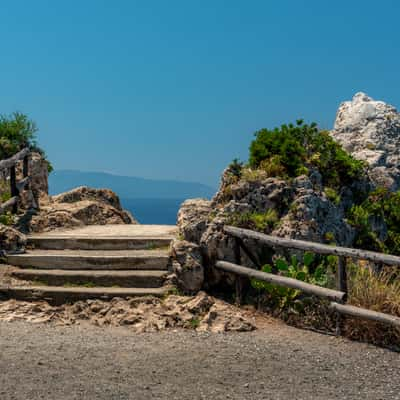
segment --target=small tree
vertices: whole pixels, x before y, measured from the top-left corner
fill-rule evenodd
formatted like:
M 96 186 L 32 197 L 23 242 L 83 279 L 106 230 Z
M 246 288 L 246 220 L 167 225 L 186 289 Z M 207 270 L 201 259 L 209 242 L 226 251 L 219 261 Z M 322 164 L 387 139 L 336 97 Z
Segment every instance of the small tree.
M 36 137 L 37 128 L 35 122 L 29 119 L 26 115 L 19 112 L 15 112 L 10 115 L 0 115 L 0 159 L 9 158 L 19 151 L 26 147 L 30 148 L 31 150 L 40 153 L 45 160 L 46 158 L 45 152 L 41 148 L 37 146 Z M 47 159 L 49 172 L 52 172 L 52 167 L 49 161 Z

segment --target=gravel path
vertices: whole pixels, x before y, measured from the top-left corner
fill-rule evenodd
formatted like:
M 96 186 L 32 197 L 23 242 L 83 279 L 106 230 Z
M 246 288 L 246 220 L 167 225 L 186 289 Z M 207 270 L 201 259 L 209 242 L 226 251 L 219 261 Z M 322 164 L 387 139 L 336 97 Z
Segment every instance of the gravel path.
M 400 354 L 372 346 L 291 328 L 276 322 L 271 322 L 259 330 L 251 333 L 203 334 L 182 330 L 157 333 L 134 334 L 123 328 L 99 328 L 87 325 L 64 327 L 24 322 L 0 323 L 0 400 L 17 399 L 25 400 L 48 399 L 135 399 L 139 400 L 154 399 L 272 399 L 276 400 L 307 399 L 400 399 Z

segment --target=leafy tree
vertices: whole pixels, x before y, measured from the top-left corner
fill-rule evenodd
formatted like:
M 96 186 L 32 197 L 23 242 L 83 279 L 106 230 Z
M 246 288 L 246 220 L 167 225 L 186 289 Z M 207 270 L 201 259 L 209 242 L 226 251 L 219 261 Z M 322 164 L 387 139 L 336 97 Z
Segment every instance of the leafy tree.
M 45 153 L 41 148 L 37 146 L 36 137 L 37 127 L 34 121 L 30 120 L 26 115 L 19 112 L 15 112 L 10 115 L 0 115 L 0 159 L 5 159 L 10 157 L 27 146 L 29 148 L 33 151 L 38 152 L 46 159 Z M 48 169 L 50 173 L 53 169 L 49 161 L 48 161 Z

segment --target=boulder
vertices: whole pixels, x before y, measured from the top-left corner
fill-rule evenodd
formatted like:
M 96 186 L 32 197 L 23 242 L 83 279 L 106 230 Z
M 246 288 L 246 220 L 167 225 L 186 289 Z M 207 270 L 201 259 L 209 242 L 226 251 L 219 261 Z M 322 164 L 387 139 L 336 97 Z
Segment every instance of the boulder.
M 118 196 L 110 190 L 106 189 L 94 189 L 86 187 L 80 187 L 70 191 L 50 198 L 47 204 L 42 205 L 39 212 L 35 215 L 33 215 L 26 230 L 34 232 L 40 232 L 52 230 L 58 228 L 66 228 L 87 225 L 126 224 L 137 223 L 130 213 L 122 209 Z
M 340 106 L 337 113 L 334 129 L 331 133 L 334 138 L 343 145 L 344 148 L 356 158 L 367 162 L 370 167 L 369 176 L 376 186 L 383 186 L 392 190 L 398 190 L 400 187 L 400 115 L 394 107 L 382 101 L 376 101 L 363 93 L 357 93 L 351 101 L 343 102 Z
M 26 243 L 26 237 L 20 232 L 12 227 L 0 224 L 0 253 L 5 253 L 20 252 L 24 250 Z
M 211 202 L 204 199 L 189 199 L 182 204 L 178 213 L 177 223 L 180 233 L 187 241 L 192 242 L 199 243 L 202 235 L 206 229 L 211 209 Z
M 194 293 L 198 291 L 202 288 L 204 281 L 204 273 L 203 260 L 200 248 L 197 244 L 182 240 L 176 240 L 172 243 L 171 250 L 172 256 L 175 261 L 173 264 L 173 270 L 176 276 L 179 289 L 186 293 Z

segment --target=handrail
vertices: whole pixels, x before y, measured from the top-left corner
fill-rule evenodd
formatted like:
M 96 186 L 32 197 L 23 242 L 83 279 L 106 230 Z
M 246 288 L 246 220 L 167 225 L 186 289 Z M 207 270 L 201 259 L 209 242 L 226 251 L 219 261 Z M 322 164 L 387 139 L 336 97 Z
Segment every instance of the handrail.
M 29 172 L 29 158 L 30 152 L 29 148 L 25 148 L 20 151 L 11 157 L 7 159 L 0 161 L 0 171 L 5 169 L 9 169 L 10 183 L 10 190 L 11 198 L 2 204 L 0 204 L 0 214 L 11 209 L 13 213 L 17 213 L 20 193 L 23 190 L 29 188 L 30 179 Z M 21 160 L 23 160 L 23 166 L 22 170 L 23 178 L 18 183 L 16 177 L 16 164 Z
M 260 271 L 223 261 L 218 261 L 216 264 L 217 268 L 231 273 L 275 284 L 281 286 L 287 287 L 303 291 L 310 294 L 329 298 L 331 300 L 343 302 L 345 298 L 346 294 L 343 292 L 325 288 L 298 280 L 286 277 Z
M 253 239 L 273 247 L 280 247 L 296 249 L 304 251 L 308 251 L 320 254 L 324 254 L 340 256 L 360 259 L 391 265 L 400 266 L 400 257 L 376 252 L 358 249 L 334 246 L 313 242 L 278 237 L 264 234 L 246 229 L 239 228 L 231 226 L 226 226 L 222 229 L 227 233 L 235 237 L 242 238 Z
M 346 258 L 356 258 L 393 266 L 400 266 L 400 257 L 364 250 L 328 245 L 300 240 L 282 238 L 231 226 L 223 226 L 224 232 L 235 238 L 235 251 L 236 265 L 225 261 L 217 261 L 215 267 L 222 270 L 241 276 L 258 279 L 282 286 L 296 289 L 332 300 L 329 306 L 338 314 L 336 329 L 336 333 L 340 335 L 342 319 L 340 315 L 347 315 L 388 324 L 400 328 L 400 318 L 395 316 L 345 304 L 347 297 L 347 281 Z M 240 250 L 242 249 L 255 265 L 258 265 L 254 256 L 250 253 L 248 248 L 242 240 L 250 239 L 275 248 L 286 248 L 338 256 L 337 281 L 337 291 L 308 284 L 294 279 L 271 274 L 238 265 L 240 261 Z M 242 285 L 240 277 L 236 279 L 236 295 L 240 303 Z
M 20 151 L 11 157 L 7 159 L 3 160 L 0 161 L 0 170 L 2 170 L 10 168 L 14 166 L 19 161 L 25 158 L 30 152 L 29 148 L 25 148 Z

